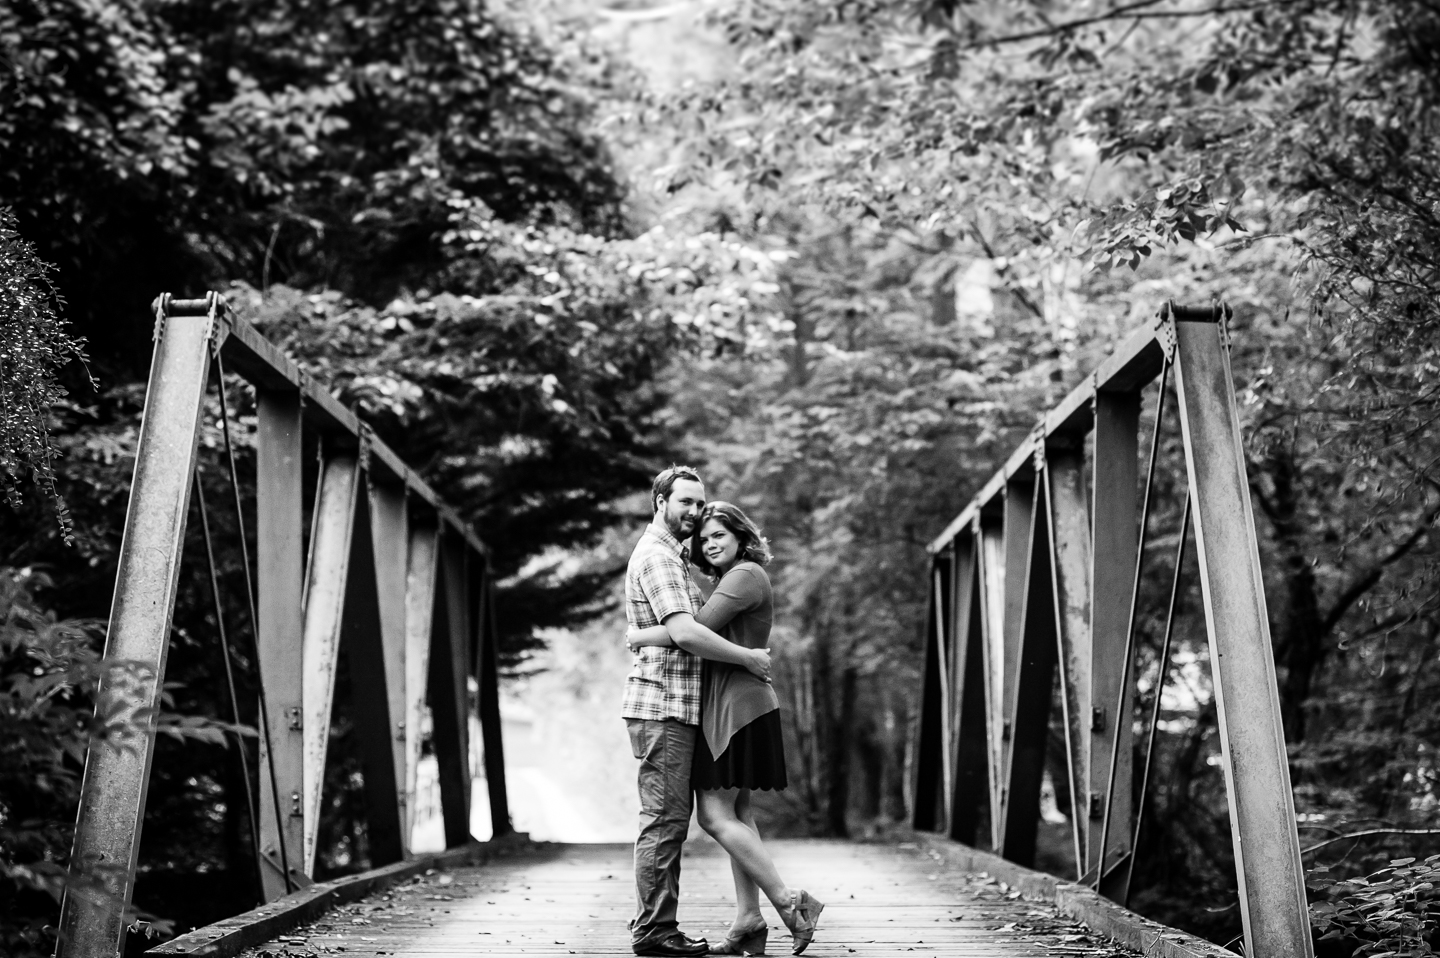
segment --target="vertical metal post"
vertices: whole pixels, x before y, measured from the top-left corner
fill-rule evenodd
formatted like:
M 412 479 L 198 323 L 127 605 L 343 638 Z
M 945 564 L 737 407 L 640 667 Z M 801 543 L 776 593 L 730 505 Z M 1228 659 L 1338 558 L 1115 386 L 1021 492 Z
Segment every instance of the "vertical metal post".
M 1034 862 L 1041 793 L 1057 655 L 1056 610 L 1050 558 L 1049 510 L 1042 501 L 1032 501 L 1029 545 L 1024 576 L 1015 577 L 1023 586 L 1023 603 L 1017 631 L 1017 663 L 1010 684 L 1014 689 L 1004 814 L 1000 852 L 1003 857 L 1029 867 Z M 1043 495 L 1043 481 L 1032 485 L 1035 499 Z
M 442 534 L 439 552 L 438 586 L 433 617 L 429 682 L 433 735 L 447 847 L 461 847 L 470 841 L 470 807 L 472 776 L 469 759 L 467 634 L 463 566 L 463 546 L 451 536 Z
M 478 711 L 482 737 L 486 780 L 492 820 L 492 835 L 497 837 L 512 833 L 513 827 L 510 818 L 505 770 L 502 725 L 499 706 L 498 639 L 494 583 L 484 557 L 475 556 L 480 573 L 476 576 L 480 607 L 477 617 L 478 637 L 476 667 L 479 688 Z
M 1000 618 L 1003 631 L 1002 688 L 1000 729 L 1002 762 L 999 776 L 1001 812 L 997 849 L 1005 847 L 1003 827 L 1012 794 L 1010 764 L 1014 749 L 1014 722 L 1023 643 L 1026 597 L 1030 582 L 1030 555 L 1035 533 L 1036 484 L 1032 472 L 1025 475 L 1017 474 L 1006 482 L 1003 509 L 1003 563 L 1000 581 L 1003 592 L 1003 606 Z
M 979 559 L 980 544 L 974 536 L 963 533 L 955 538 L 952 586 L 954 612 L 951 629 L 954 639 L 953 648 L 955 732 L 954 782 L 949 829 L 950 838 L 972 845 L 977 842 L 981 811 L 989 808 L 990 798 L 983 641 L 982 600 L 980 592 Z
M 1006 684 L 1004 630 L 1005 575 L 1003 521 L 995 521 L 982 515 L 976 524 L 978 591 L 982 601 L 981 622 L 985 676 L 987 754 L 990 801 L 990 849 L 1000 847 L 1000 827 L 1002 819 L 1001 791 L 1003 783 L 1006 739 L 1003 733 L 1008 716 L 1004 703 Z
M 422 728 L 425 712 L 437 596 L 439 553 L 439 529 L 432 521 L 411 523 L 409 534 L 405 603 L 405 763 L 406 833 L 408 842 L 416 821 L 417 775 L 422 746 Z
M 294 881 L 303 877 L 303 824 L 289 799 L 303 789 L 303 745 L 301 727 L 303 656 L 303 585 L 304 581 L 302 401 L 299 392 L 257 390 L 257 538 L 259 674 L 265 693 L 269 737 L 261 736 L 260 782 L 262 879 L 266 901 L 285 895 Z M 283 870 L 288 864 L 291 874 L 289 883 Z
M 1091 686 L 1090 590 L 1091 552 L 1088 500 L 1085 487 L 1083 450 L 1077 440 L 1046 446 L 1044 472 L 1050 519 L 1050 554 L 1054 587 L 1058 661 L 1060 665 L 1061 697 L 1071 798 L 1071 821 L 1077 880 L 1084 872 L 1092 804 L 1090 800 L 1085 760 L 1090 732 Z
M 126 926 L 125 913 L 131 898 L 154 745 L 154 714 L 162 687 L 213 331 L 212 316 L 167 316 L 168 296 L 158 303 L 155 345 L 105 649 L 107 659 L 136 665 L 107 674 L 97 694 L 97 713 L 127 717 L 139 727 L 138 734 L 116 743 L 95 743 L 87 754 L 70 865 L 75 886 L 65 894 L 60 919 L 59 958 L 115 955 L 123 949 Z M 89 878 L 105 891 L 80 890 Z
M 396 766 L 398 710 L 392 712 L 391 675 L 397 683 L 403 679 L 403 662 L 394 673 L 389 671 L 383 631 L 385 626 L 374 546 L 378 531 L 372 528 L 369 503 L 374 493 L 367 488 L 365 495 L 357 494 L 342 614 L 341 642 L 348 658 L 353 720 L 362 755 L 366 796 L 369 856 L 372 867 L 400 860 L 404 855 L 401 798 Z M 362 468 L 361 481 L 369 487 L 368 471 Z
M 313 875 L 336 672 L 360 476 L 358 460 L 352 453 L 332 455 L 324 464 L 316 499 L 314 526 L 307 579 L 303 645 L 302 706 L 303 763 L 301 795 L 292 797 L 291 814 L 301 814 L 304 838 L 302 864 L 306 876 Z
M 946 829 L 950 827 L 952 812 L 951 803 L 954 785 L 953 768 L 953 735 L 951 646 L 948 614 L 950 609 L 947 568 L 950 561 L 947 553 L 937 557 L 932 569 L 932 585 L 936 608 L 934 623 L 938 668 L 941 723 L 940 728 L 941 805 Z
M 1089 753 L 1086 760 L 1090 793 L 1104 797 L 1109 786 L 1109 764 L 1118 750 L 1113 792 L 1109 797 L 1110 826 L 1106 862 L 1117 863 L 1129 852 L 1132 820 L 1133 676 L 1125 674 L 1125 651 L 1133 589 L 1133 572 L 1138 552 L 1138 459 L 1140 392 L 1098 392 L 1096 397 L 1093 455 L 1093 528 L 1091 629 L 1091 699 Z M 1095 828 L 1088 846 L 1085 873 L 1100 867 L 1100 828 Z M 1124 705 L 1114 712 L 1123 690 Z
M 1305 889 L 1264 592 L 1228 351 L 1222 343 L 1226 327 L 1212 323 L 1176 321 L 1176 384 L 1192 501 L 1213 681 L 1218 710 L 1246 953 L 1274 958 L 1311 958 L 1313 948 L 1307 916 Z
M 399 834 L 402 854 L 409 854 L 407 771 L 407 711 L 406 628 L 407 570 L 409 546 L 406 497 L 404 486 L 373 482 L 369 484 L 369 510 L 379 614 L 378 618 L 390 725 L 387 737 L 390 748 L 392 774 L 400 810 Z
M 944 719 L 941 704 L 941 673 L 935 620 L 938 600 L 933 571 L 929 576 L 929 593 L 927 603 L 927 617 L 924 635 L 924 656 L 921 703 L 918 723 L 915 759 L 914 803 L 912 811 L 912 826 L 918 830 L 931 831 L 937 828 L 940 800 L 941 766 L 941 729 Z

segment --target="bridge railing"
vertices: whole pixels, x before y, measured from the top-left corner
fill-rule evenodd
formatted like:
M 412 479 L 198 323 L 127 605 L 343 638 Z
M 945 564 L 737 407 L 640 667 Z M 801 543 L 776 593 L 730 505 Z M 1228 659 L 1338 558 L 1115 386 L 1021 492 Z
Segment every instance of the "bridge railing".
M 94 746 L 87 756 L 72 857 L 72 874 L 100 881 L 103 894 L 84 893 L 77 879 L 61 906 L 59 958 L 108 958 L 123 948 L 140 839 L 172 618 L 208 388 L 217 386 L 241 544 L 260 682 L 257 857 L 267 901 L 310 883 L 314 867 L 337 664 L 342 645 L 351 663 L 356 729 L 363 753 L 372 866 L 409 856 L 424 711 L 429 705 L 447 847 L 465 845 L 470 839 L 470 681 L 478 682 L 478 714 L 494 835 L 510 832 L 499 718 L 493 582 L 486 546 L 428 485 L 354 415 L 252 327 L 230 314 L 223 298 L 213 292 L 200 300 L 156 299 L 154 351 L 106 643 L 106 657 L 132 665 L 101 685 L 98 714 L 134 717 L 144 732 L 123 748 Z M 254 387 L 256 400 L 255 543 L 254 569 L 244 538 L 249 509 L 241 497 L 223 380 L 236 372 Z M 308 536 L 304 519 L 307 460 L 319 448 Z M 204 496 L 198 501 L 209 538 Z
M 986 845 L 1018 864 L 1033 865 L 1052 701 L 1059 698 L 1072 802 L 1071 835 L 1079 879 L 1122 903 L 1128 899 L 1136 830 L 1133 712 L 1136 614 L 1167 383 L 1173 377 L 1188 480 L 1178 555 L 1193 521 L 1236 864 L 1246 955 L 1310 956 L 1313 950 L 1259 558 L 1229 358 L 1229 307 L 1186 308 L 1167 303 L 1152 324 L 1135 332 L 1042 421 L 952 523 L 933 542 L 922 707 L 917 750 L 914 825 L 972 845 Z M 1158 377 L 1159 399 L 1142 493 L 1139 471 L 1141 391 Z M 1177 556 L 1147 755 L 1153 753 L 1154 731 L 1172 631 L 1181 566 Z M 1141 795 L 1150 774 L 1148 761 L 1141 773 Z

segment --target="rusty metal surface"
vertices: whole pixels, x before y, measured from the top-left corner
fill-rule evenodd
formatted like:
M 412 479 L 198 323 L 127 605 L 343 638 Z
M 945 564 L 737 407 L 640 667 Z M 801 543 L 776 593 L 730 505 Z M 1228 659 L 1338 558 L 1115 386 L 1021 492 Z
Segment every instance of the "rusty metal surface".
M 504 755 L 503 737 L 499 704 L 498 655 L 499 638 L 493 580 L 487 567 L 482 569 L 476 578 L 480 601 L 476 627 L 479 631 L 475 666 L 479 687 L 478 716 L 481 729 L 485 774 L 491 814 L 492 838 L 504 837 L 514 831 L 510 817 Z
M 347 453 L 329 456 L 324 463 L 316 501 L 306 591 L 303 648 L 302 702 L 303 784 L 298 803 L 303 825 L 302 868 L 306 875 L 313 874 L 337 662 L 343 619 L 343 612 L 359 486 L 359 464 L 356 457 Z
M 1129 850 L 1132 819 L 1133 677 L 1125 674 L 1125 647 L 1133 590 L 1133 575 L 1139 543 L 1138 436 L 1141 396 L 1138 392 L 1097 394 L 1092 463 L 1092 537 L 1091 660 L 1091 706 L 1092 728 L 1087 759 L 1089 792 L 1103 797 L 1108 793 L 1112 755 L 1118 755 L 1110 813 L 1107 862 L 1115 862 Z M 1086 873 L 1100 866 L 1100 825 L 1092 822 L 1094 839 L 1087 845 Z M 1123 690 L 1125 703 L 1116 710 Z
M 1304 873 L 1300 855 L 1265 600 L 1228 353 L 1222 346 L 1220 326 L 1180 321 L 1177 325 L 1176 381 L 1192 500 L 1207 629 L 1210 638 L 1212 678 L 1218 710 L 1247 953 L 1278 958 L 1313 954 L 1305 904 Z
M 1033 485 L 1036 499 L 1031 515 L 1031 532 L 1024 577 L 1015 577 L 1014 584 L 1023 584 L 1023 612 L 1018 621 L 1018 649 L 1011 683 L 1015 692 L 1010 715 L 1010 730 L 1000 851 L 1003 857 L 1027 866 L 1034 862 L 1040 796 L 1057 659 L 1056 609 L 1050 557 L 1049 510 L 1042 499 L 1044 483 Z
M 412 522 L 409 528 L 407 570 L 405 582 L 405 761 L 404 786 L 407 836 L 412 832 L 416 818 L 417 775 L 422 746 L 422 728 L 426 707 L 432 629 L 436 599 L 439 530 L 437 525 Z
M 273 900 L 291 890 L 282 869 L 288 865 L 292 880 L 303 873 L 303 818 L 293 814 L 290 797 L 303 789 L 303 742 L 299 719 L 302 709 L 304 544 L 303 539 L 303 413 L 299 392 L 257 390 L 257 466 L 256 487 L 259 673 L 266 693 L 268 735 L 261 738 L 260 778 L 262 882 L 266 900 Z
M 402 853 L 409 850 L 408 818 L 403 811 L 406 807 L 407 757 L 406 638 L 408 539 L 408 512 L 405 487 L 398 484 L 376 481 L 373 472 L 367 487 L 372 550 L 379 610 L 378 621 L 382 646 L 381 653 L 388 710 L 387 740 L 392 767 L 391 776 L 400 810 Z
M 1055 622 L 1063 723 L 1072 799 L 1071 829 L 1077 875 L 1083 872 L 1090 826 L 1088 757 L 1092 700 L 1090 618 L 1091 535 L 1083 451 L 1077 448 L 1046 449 L 1045 476 L 1050 514 L 1050 558 L 1055 601 Z
M 439 547 L 438 585 L 432 627 L 429 684 L 433 736 L 446 845 L 453 848 L 469 843 L 471 788 L 474 770 L 471 766 L 469 735 L 467 629 L 467 601 L 462 549 L 453 537 L 442 535 Z
M 111 897 L 68 893 L 62 904 L 58 958 L 99 958 L 117 953 L 125 937 L 124 907 L 130 900 L 154 746 L 154 717 L 164 676 L 170 628 L 209 361 L 212 324 L 207 316 L 169 317 L 156 344 L 150 374 L 148 398 L 137 447 L 136 462 L 105 649 L 106 658 L 134 663 L 134 669 L 112 671 L 98 691 L 98 712 L 135 718 L 143 731 L 116 746 L 96 745 L 87 755 L 72 855 L 72 867 L 103 869 L 96 876 Z

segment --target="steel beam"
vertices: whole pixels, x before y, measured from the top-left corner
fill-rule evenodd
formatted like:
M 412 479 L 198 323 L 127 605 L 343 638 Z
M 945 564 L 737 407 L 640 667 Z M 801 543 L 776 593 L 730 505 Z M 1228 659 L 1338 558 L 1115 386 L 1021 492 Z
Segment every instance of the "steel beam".
M 1022 652 L 1022 635 L 1030 568 L 1030 552 L 1034 536 L 1036 485 L 1033 478 L 1016 476 L 1006 481 L 1004 489 L 1003 518 L 1003 541 L 1004 553 L 1001 580 L 1004 596 L 1001 618 L 1004 648 L 1002 702 L 1003 716 L 1000 728 L 1003 762 L 999 773 L 1002 822 L 1009 802 L 1010 761 L 1013 750 L 1013 725 Z M 1003 846 L 1003 834 L 997 848 Z
M 307 578 L 303 643 L 302 712 L 303 770 L 301 795 L 292 797 L 292 815 L 297 808 L 302 817 L 303 837 L 302 868 L 307 876 L 313 876 L 336 672 L 343 622 L 343 615 L 360 481 L 358 459 L 349 453 L 330 456 L 324 464 L 317 492 Z
M 408 844 L 416 823 L 417 803 L 417 775 L 422 748 L 432 641 L 437 595 L 439 527 L 415 517 L 409 527 L 405 604 L 405 778 L 406 835 Z
M 155 722 L 163 680 L 212 341 L 212 316 L 164 316 L 162 303 L 120 554 L 105 650 L 107 661 L 134 664 L 110 670 L 97 690 L 97 714 L 133 722 L 139 733 L 93 746 L 87 754 L 71 859 L 72 883 L 62 903 L 57 957 L 96 958 L 117 954 L 123 948 L 154 748 Z
M 451 536 L 442 536 L 439 552 L 439 584 L 432 621 L 432 639 L 429 680 L 429 697 L 445 834 L 447 847 L 457 847 L 470 842 L 470 807 L 473 770 L 470 765 L 467 640 L 468 631 L 462 545 Z
M 937 601 L 932 559 L 932 571 L 928 577 L 927 616 L 923 640 L 924 651 L 921 706 L 918 721 L 914 767 L 914 797 L 912 811 L 912 825 L 917 830 L 933 831 L 937 829 L 941 806 L 942 761 L 941 732 L 944 721 L 942 706 L 940 655 L 935 624 Z
M 300 803 L 287 800 L 303 790 L 302 679 L 304 555 L 302 405 L 298 391 L 259 389 L 257 393 L 257 465 L 256 486 L 259 674 L 266 695 L 268 735 L 261 735 L 260 794 L 262 881 L 266 901 L 283 896 L 303 877 L 303 817 L 292 813 Z M 289 866 L 289 882 L 283 870 Z
M 1223 323 L 1176 322 L 1176 385 L 1193 508 L 1214 691 L 1217 702 L 1246 953 L 1271 958 L 1309 958 L 1313 954 L 1304 883 L 1265 598 L 1228 350 L 1221 342 L 1226 333 Z
M 936 613 L 933 620 L 939 672 L 941 721 L 940 729 L 941 763 L 941 790 L 944 827 L 948 832 L 952 819 L 951 803 L 954 787 L 953 762 L 953 673 L 951 665 L 952 645 L 949 627 L 951 602 L 948 594 L 950 553 L 943 553 L 937 557 L 932 570 L 932 588 L 936 604 Z
M 1124 674 L 1125 649 L 1139 539 L 1138 448 L 1141 396 L 1139 391 L 1098 393 L 1096 398 L 1093 464 L 1091 647 L 1091 698 L 1089 750 L 1086 759 L 1090 792 L 1105 801 L 1112 755 L 1118 749 L 1114 790 L 1111 796 L 1107 863 L 1119 862 L 1129 853 L 1133 823 L 1132 773 L 1134 676 Z M 1094 827 L 1087 848 L 1086 873 L 1100 866 L 1100 827 Z M 1117 715 L 1114 709 L 1123 689 L 1126 700 Z
M 1023 584 L 1023 613 L 1017 617 L 1017 657 L 1010 684 L 1015 691 L 1012 705 L 1000 853 L 1006 858 L 1028 867 L 1034 862 L 1039 814 L 1039 800 L 1043 777 L 1058 647 L 1055 601 L 1050 556 L 1049 511 L 1042 500 L 1044 483 L 1034 483 L 1029 540 L 1025 572 L 1014 580 Z
M 392 710 L 393 686 L 403 682 L 403 661 L 392 672 L 389 659 L 394 650 L 385 643 L 385 612 L 390 611 L 397 645 L 403 634 L 403 625 L 393 622 L 396 613 L 403 613 L 403 603 L 387 610 L 382 605 L 375 546 L 383 531 L 373 528 L 371 520 L 375 491 L 370 488 L 368 470 L 361 469 L 364 496 L 357 496 L 342 616 L 341 647 L 347 656 L 353 721 L 363 761 L 370 865 L 388 864 L 404 858 L 403 820 L 400 785 L 396 764 L 399 708 Z M 386 584 L 386 592 L 403 586 L 402 570 L 392 560 L 383 571 L 396 577 Z M 384 541 L 387 559 L 392 559 L 393 541 Z M 403 518 L 403 497 L 399 507 Z
M 1076 879 L 1083 875 L 1091 815 L 1086 758 L 1090 726 L 1091 688 L 1090 589 L 1091 552 L 1088 498 L 1085 487 L 1083 449 L 1075 443 L 1046 448 L 1044 471 L 1050 534 L 1049 551 L 1055 602 L 1055 624 L 1062 691 L 1061 698 L 1071 796 L 1071 820 Z
M 502 727 L 499 705 L 498 632 L 493 579 L 485 559 L 472 553 L 470 559 L 480 565 L 476 580 L 480 603 L 477 618 L 478 643 L 475 666 L 478 685 L 478 714 L 482 737 L 485 772 L 492 820 L 492 838 L 507 835 L 513 831 L 509 810 Z
M 972 535 L 956 538 L 952 593 L 954 609 L 952 632 L 954 636 L 952 663 L 955 677 L 954 711 L 955 733 L 954 780 L 949 827 L 950 838 L 972 845 L 977 845 L 983 812 L 989 813 L 991 791 L 990 787 L 985 679 L 984 633 L 979 563 L 979 544 Z
M 1006 676 L 1005 667 L 1006 657 L 1004 631 L 1005 575 L 1003 522 L 981 516 L 976 524 L 979 544 L 977 569 L 979 594 L 982 604 L 981 617 L 987 715 L 986 730 L 988 754 L 988 777 L 990 796 L 990 849 L 1000 847 L 1000 827 L 1002 819 L 1001 790 L 1004 778 L 1006 740 L 1002 732 L 1008 719 L 1005 703 Z
M 409 548 L 407 499 L 405 486 L 391 482 L 376 481 L 373 470 L 370 475 L 368 502 L 379 613 L 378 617 L 388 709 L 389 728 L 387 736 L 391 758 L 391 775 L 400 809 L 399 835 L 402 855 L 409 852 L 407 769 L 407 681 L 406 656 L 407 572 Z

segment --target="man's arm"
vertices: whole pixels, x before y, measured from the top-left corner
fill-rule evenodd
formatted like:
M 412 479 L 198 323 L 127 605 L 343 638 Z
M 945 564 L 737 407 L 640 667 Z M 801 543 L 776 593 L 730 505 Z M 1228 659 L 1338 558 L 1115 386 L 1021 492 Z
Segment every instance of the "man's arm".
M 770 658 L 768 650 L 752 650 L 728 641 L 696 621 L 691 613 L 677 612 L 665 617 L 663 624 L 675 644 L 684 651 L 705 659 L 737 665 L 745 668 L 757 676 L 768 681 L 770 677 Z

